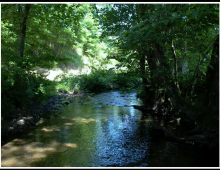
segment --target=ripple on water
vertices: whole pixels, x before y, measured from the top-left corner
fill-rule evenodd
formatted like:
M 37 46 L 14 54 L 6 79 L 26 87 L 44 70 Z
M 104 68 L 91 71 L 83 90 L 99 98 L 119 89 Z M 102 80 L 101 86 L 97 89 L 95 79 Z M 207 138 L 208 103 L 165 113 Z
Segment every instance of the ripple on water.
M 36 128 L 31 130 L 30 133 L 20 136 L 20 138 L 10 142 L 2 147 L 2 166 L 11 166 L 62 167 L 107 167 L 136 166 L 138 167 L 153 166 L 176 165 L 176 161 L 182 157 L 180 153 L 185 154 L 187 165 L 193 165 L 193 160 L 195 160 L 196 154 L 188 149 L 184 148 L 188 153 L 179 150 L 179 145 L 160 140 L 154 141 L 149 135 L 149 130 L 147 125 L 155 119 L 150 117 L 142 119 L 140 111 L 133 108 L 132 105 L 141 105 L 141 101 L 136 99 L 136 93 L 131 93 L 109 92 L 95 95 L 85 98 L 78 98 L 72 103 L 65 107 L 62 114 L 58 117 L 53 117 L 49 120 L 40 123 Z

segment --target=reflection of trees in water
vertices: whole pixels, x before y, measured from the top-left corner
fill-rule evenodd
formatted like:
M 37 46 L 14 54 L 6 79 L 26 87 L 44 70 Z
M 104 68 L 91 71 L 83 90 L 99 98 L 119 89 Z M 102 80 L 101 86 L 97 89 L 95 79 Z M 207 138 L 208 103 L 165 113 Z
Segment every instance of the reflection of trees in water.
M 102 106 L 98 108 L 94 107 L 95 104 L 90 103 L 90 104 L 79 105 L 73 104 L 67 107 L 64 111 L 61 117 L 52 118 L 49 120 L 39 125 L 36 130 L 33 131 L 28 135 L 19 141 L 15 141 L 2 147 L 2 166 L 56 166 L 130 166 L 151 166 L 177 165 L 177 158 L 190 163 L 197 158 L 192 158 L 191 162 L 188 159 L 187 154 L 193 152 L 188 150 L 184 151 L 179 149 L 179 145 L 175 143 L 171 143 L 166 141 L 161 138 L 150 138 L 154 135 L 149 132 L 149 124 L 153 121 L 160 125 L 161 120 L 155 120 L 155 117 L 144 117 L 141 112 L 131 107 Z
M 111 118 L 109 115 L 108 121 L 99 123 L 100 127 L 101 135 L 97 136 L 99 143 L 98 142 L 97 152 L 99 156 L 103 166 L 125 166 L 131 162 L 137 162 L 141 160 L 145 157 L 147 145 L 146 131 L 146 127 L 144 124 L 140 124 L 139 117 L 139 113 L 131 107 L 114 107 L 111 109 L 112 113 Z M 135 111 L 138 113 L 134 116 Z

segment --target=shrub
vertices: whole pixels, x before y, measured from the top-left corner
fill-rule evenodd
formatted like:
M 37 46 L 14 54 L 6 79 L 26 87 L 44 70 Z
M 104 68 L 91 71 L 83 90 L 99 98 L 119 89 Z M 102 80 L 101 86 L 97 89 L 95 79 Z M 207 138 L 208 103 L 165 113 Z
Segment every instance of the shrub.
M 123 73 L 116 73 L 115 71 L 111 70 L 93 70 L 90 75 L 83 74 L 85 75 L 76 75 L 76 76 L 69 74 L 71 75 L 68 75 L 64 74 L 58 77 L 62 80 L 58 83 L 57 88 L 58 90 L 75 91 L 79 91 L 81 90 L 91 92 L 101 92 L 106 90 L 117 89 L 128 89 L 137 88 L 140 83 L 141 79 L 134 74 L 121 72 Z
M 3 117 L 7 116 L 10 112 L 17 108 L 21 108 L 23 107 L 31 101 L 34 100 L 39 102 L 50 95 L 52 95 L 47 92 L 51 92 L 53 87 L 49 81 L 44 79 L 44 77 L 29 70 L 26 70 L 20 67 L 18 67 L 16 63 L 11 63 L 8 65 L 2 65 L 1 68 L 1 76 L 2 84 L 1 88 L 2 104 L 2 115 Z

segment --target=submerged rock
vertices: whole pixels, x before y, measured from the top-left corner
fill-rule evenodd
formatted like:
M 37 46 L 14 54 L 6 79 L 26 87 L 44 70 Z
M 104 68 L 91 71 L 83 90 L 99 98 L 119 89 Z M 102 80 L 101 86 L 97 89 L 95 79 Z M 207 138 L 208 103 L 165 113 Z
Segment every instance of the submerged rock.
M 24 125 L 25 123 L 24 119 L 19 119 L 21 120 L 17 121 L 17 124 L 20 125 Z

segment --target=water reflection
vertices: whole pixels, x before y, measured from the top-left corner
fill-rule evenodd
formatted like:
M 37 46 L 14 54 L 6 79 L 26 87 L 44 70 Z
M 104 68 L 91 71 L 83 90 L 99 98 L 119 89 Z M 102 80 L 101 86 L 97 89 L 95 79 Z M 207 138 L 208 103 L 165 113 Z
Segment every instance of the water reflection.
M 140 111 L 134 109 L 131 105 L 142 104 L 136 98 L 134 93 L 127 93 L 123 94 L 118 92 L 110 92 L 96 95 L 86 98 L 76 98 L 74 102 L 66 107 L 60 117 L 53 117 L 45 122 L 41 121 L 37 127 L 26 134 L 15 140 L 8 143 L 2 147 L 2 166 L 18 167 L 21 166 L 26 167 L 30 166 L 39 167 L 89 167 L 94 166 L 98 167 L 121 166 L 156 166 L 163 165 L 164 161 L 171 163 L 175 158 L 178 150 L 176 144 L 172 144 L 165 141 L 153 141 L 149 135 L 149 124 L 154 120 L 151 116 L 143 117 Z M 157 120 L 159 124 L 165 122 Z

